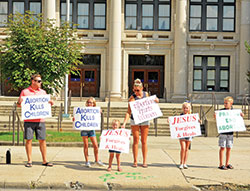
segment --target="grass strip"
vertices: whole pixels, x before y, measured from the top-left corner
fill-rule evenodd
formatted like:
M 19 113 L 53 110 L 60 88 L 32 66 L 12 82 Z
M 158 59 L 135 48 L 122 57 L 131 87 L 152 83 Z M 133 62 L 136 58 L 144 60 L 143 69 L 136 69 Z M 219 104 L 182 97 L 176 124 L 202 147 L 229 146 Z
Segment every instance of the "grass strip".
M 46 141 L 49 142 L 82 142 L 82 138 L 80 134 L 80 131 L 67 132 L 61 131 L 63 132 L 51 131 L 46 131 Z M 0 141 L 12 141 L 12 132 L 0 132 Z M 20 141 L 22 141 L 23 136 L 23 132 L 20 132 L 19 142 Z M 100 133 L 96 133 L 97 141 L 99 142 Z M 17 140 L 17 131 L 15 134 L 15 140 Z M 38 141 L 35 138 L 35 134 L 34 137 L 33 141 L 36 142 Z

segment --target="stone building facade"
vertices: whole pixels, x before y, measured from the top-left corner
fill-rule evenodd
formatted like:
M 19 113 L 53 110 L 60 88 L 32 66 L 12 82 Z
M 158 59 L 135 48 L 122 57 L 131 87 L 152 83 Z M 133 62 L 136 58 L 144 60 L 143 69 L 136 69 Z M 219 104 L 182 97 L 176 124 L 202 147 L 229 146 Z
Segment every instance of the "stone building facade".
M 85 97 L 92 96 L 104 99 L 110 95 L 113 100 L 127 99 L 132 91 L 133 79 L 140 78 L 143 82 L 146 90 L 167 102 L 181 102 L 191 97 L 193 102 L 202 103 L 211 103 L 212 92 L 219 101 L 229 94 L 239 102 L 245 94 L 249 94 L 249 83 L 247 82 L 246 71 L 249 70 L 250 56 L 245 50 L 244 41 L 250 41 L 250 0 L 244 0 L 71 0 L 70 7 L 70 20 L 78 25 L 79 42 L 83 44 L 82 52 L 84 65 L 79 67 L 81 75 L 77 76 L 69 75 L 69 88 L 75 97 L 81 96 Z M 7 15 L 16 11 L 21 12 L 29 9 L 37 13 L 42 12 L 46 18 L 55 19 L 58 26 L 66 19 L 66 0 L 0 0 L 0 19 L 4 20 Z M 5 38 L 3 33 L 0 38 Z M 5 94 L 4 88 L 1 93 Z

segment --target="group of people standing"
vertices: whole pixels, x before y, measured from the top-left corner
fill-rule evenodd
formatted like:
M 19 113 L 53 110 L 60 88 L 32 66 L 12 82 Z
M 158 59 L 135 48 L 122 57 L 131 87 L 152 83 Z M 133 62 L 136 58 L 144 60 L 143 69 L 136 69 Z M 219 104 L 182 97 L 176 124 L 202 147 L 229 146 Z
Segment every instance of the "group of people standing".
M 24 137 L 26 141 L 25 147 L 28 160 L 25 166 L 28 167 L 32 167 L 32 142 L 34 131 L 36 136 L 39 141 L 41 154 L 43 160 L 42 165 L 52 167 L 53 165 L 52 163 L 47 161 L 46 152 L 46 144 L 45 139 L 46 135 L 46 131 L 44 119 L 35 119 L 31 120 L 24 120 Z M 121 128 L 125 128 L 127 123 L 130 118 L 130 123 L 133 139 L 133 144 L 132 148 L 133 152 L 133 163 L 132 167 L 138 167 L 138 147 L 140 139 L 140 133 L 141 135 L 141 139 L 143 163 L 140 166 L 144 168 L 148 168 L 147 161 L 147 140 L 150 122 L 146 121 L 138 124 L 135 124 L 132 112 L 131 111 L 130 104 L 128 104 L 128 108 Z M 219 144 L 220 148 L 219 155 L 220 163 L 219 168 L 224 170 L 228 169 L 232 169 L 233 167 L 229 162 L 230 153 L 233 143 L 233 132 L 220 134 L 219 139 Z M 95 160 L 95 164 L 99 166 L 106 166 L 99 160 L 98 151 L 98 144 L 95 132 L 95 130 L 83 130 L 81 132 L 84 148 L 83 150 L 85 159 L 85 164 L 87 167 L 91 167 L 91 163 L 89 161 L 88 149 L 89 145 L 88 141 L 90 137 L 93 147 Z M 27 96 L 46 95 L 46 92 L 41 88 L 42 80 L 40 74 L 36 74 L 31 76 L 31 85 L 27 88 L 22 91 L 18 100 L 17 105 L 20 106 L 23 100 L 22 97 Z M 189 147 L 193 137 L 186 137 L 184 138 L 180 138 L 179 141 L 181 149 L 180 152 L 180 169 L 188 169 L 187 163 Z M 129 102 L 135 101 L 150 96 L 147 92 L 143 91 L 143 85 L 140 79 L 135 79 L 133 87 L 133 94 L 129 97 Z M 115 154 L 117 161 L 117 170 L 122 172 L 121 165 L 120 156 L 120 152 L 112 150 L 109 150 L 109 163 L 107 171 L 111 171 L 112 167 L 112 162 Z M 183 111 L 181 115 L 191 114 L 191 104 L 188 102 L 184 102 L 182 106 Z M 232 97 L 226 97 L 224 100 L 224 105 L 226 110 L 232 109 L 233 99 Z M 85 107 L 95 107 L 96 103 L 95 98 L 91 97 L 85 103 Z M 113 120 L 112 125 L 113 129 L 118 129 L 120 126 L 120 120 Z M 223 153 L 226 147 L 226 162 L 223 166 Z M 155 102 L 159 104 L 159 100 L 156 96 Z M 55 103 L 51 100 L 49 103 L 52 105 Z

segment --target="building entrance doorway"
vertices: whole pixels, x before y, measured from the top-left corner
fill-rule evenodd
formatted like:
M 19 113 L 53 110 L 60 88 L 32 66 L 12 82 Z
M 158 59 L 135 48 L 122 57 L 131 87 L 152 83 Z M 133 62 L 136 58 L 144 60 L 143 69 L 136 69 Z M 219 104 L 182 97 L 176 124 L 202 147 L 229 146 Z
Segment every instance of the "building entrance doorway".
M 91 97 L 89 96 L 95 97 L 99 97 L 100 76 L 100 55 L 84 55 L 83 61 L 84 65 L 80 66 L 78 70 L 78 73 L 76 74 L 71 73 L 71 75 L 69 75 L 69 88 L 73 97 Z
M 129 90 L 130 88 L 130 96 L 133 92 L 132 91 L 134 80 L 138 78 L 141 80 L 144 86 L 144 91 L 148 92 L 152 95 L 157 95 L 157 97 L 161 98 L 163 97 L 164 89 L 164 56 L 153 56 L 147 55 L 143 56 L 139 55 L 129 55 L 129 70 L 130 78 L 129 76 L 130 85 Z
M 98 91 L 97 84 L 97 69 L 80 69 L 78 74 L 77 75 L 71 74 L 69 80 L 69 88 L 71 91 L 73 97 L 88 97 L 90 96 L 97 97 L 98 94 L 97 89 Z
M 132 69 L 132 81 L 133 81 L 138 78 L 143 82 L 144 86 L 144 90 L 148 92 L 150 92 L 151 95 L 157 95 L 159 98 L 160 94 L 160 69 L 150 70 L 152 69 Z

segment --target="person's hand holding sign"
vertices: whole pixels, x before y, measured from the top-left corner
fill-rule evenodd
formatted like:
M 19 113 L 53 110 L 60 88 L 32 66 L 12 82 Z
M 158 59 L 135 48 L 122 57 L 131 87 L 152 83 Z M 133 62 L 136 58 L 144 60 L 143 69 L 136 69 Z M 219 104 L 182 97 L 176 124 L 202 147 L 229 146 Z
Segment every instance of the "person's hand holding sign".
M 51 99 L 48 103 L 51 104 L 52 107 L 54 105 L 54 101 L 52 100 Z
M 21 107 L 21 104 L 23 100 L 20 96 L 17 103 L 18 108 L 19 107 Z
M 159 100 L 156 96 L 155 101 L 157 103 L 159 103 Z

